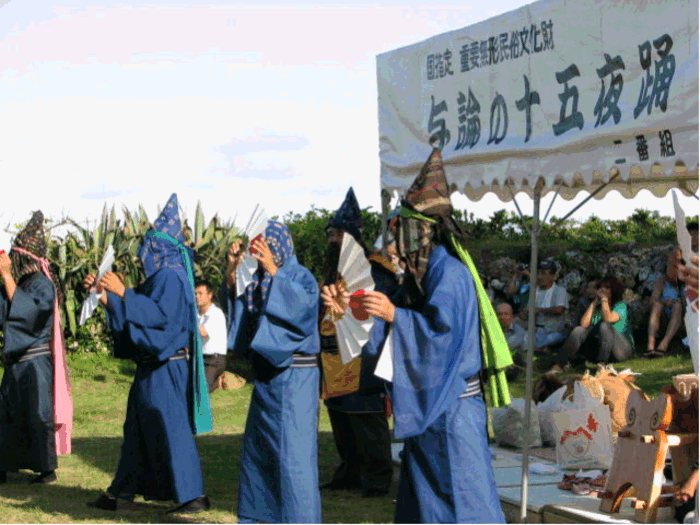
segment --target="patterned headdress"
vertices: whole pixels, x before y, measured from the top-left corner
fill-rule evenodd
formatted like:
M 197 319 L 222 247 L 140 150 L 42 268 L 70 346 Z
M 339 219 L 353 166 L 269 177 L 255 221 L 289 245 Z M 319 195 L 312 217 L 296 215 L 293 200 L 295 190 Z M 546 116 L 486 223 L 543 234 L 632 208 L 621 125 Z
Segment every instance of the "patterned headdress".
M 42 259 L 46 259 L 47 247 L 44 225 L 44 217 L 42 211 L 36 211 L 20 233 L 16 237 L 13 243 L 13 247 L 21 248 Z M 18 279 L 25 275 L 38 271 L 40 268 L 35 259 L 25 254 L 22 254 L 13 249 L 10 254 L 15 279 Z
M 362 221 L 360 208 L 352 187 L 348 191 L 344 200 L 340 207 L 335 214 L 330 220 L 326 229 L 335 229 L 348 232 L 359 242 L 362 242 Z
M 422 279 L 426 272 L 430 254 L 435 247 L 442 242 L 441 231 L 444 226 L 453 231 L 460 231 L 452 216 L 452 206 L 449 194 L 449 187 L 444 171 L 440 149 L 434 148 L 402 201 L 396 233 L 396 244 L 398 253 L 406 262 L 409 272 L 413 277 L 417 295 L 423 296 Z M 417 214 L 431 221 L 423 220 L 413 216 Z M 418 297 L 409 298 L 410 303 Z
M 446 219 L 451 216 L 453 210 L 450 198 L 449 188 L 443 166 L 442 156 L 439 149 L 434 148 L 403 200 L 402 204 L 427 217 L 433 218 L 442 217 Z
M 294 256 L 294 250 L 292 237 L 290 232 L 286 225 L 277 221 L 269 220 L 265 232 L 265 240 L 272 254 L 275 265 L 280 269 L 291 258 Z M 245 289 L 247 309 L 252 313 L 257 315 L 261 310 L 269 294 L 269 290 L 272 280 L 272 276 L 260 268 L 254 275 L 251 283 Z
M 175 245 L 152 236 L 147 235 L 143 239 L 139 253 L 147 279 L 161 268 L 166 267 L 175 268 L 183 266 L 180 251 Z M 167 235 L 184 245 L 185 238 L 180 221 L 177 194 L 172 194 L 163 210 L 154 223 L 154 230 Z M 190 257 L 193 261 L 193 254 L 189 253 Z

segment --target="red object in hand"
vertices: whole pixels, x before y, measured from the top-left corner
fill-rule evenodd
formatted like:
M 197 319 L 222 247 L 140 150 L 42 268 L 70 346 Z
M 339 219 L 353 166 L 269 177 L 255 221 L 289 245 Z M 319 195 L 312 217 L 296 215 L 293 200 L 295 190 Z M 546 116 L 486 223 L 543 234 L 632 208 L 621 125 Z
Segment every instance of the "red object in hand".
M 250 243 L 250 246 L 249 251 L 251 255 L 253 255 L 258 252 L 253 247 L 253 245 L 256 241 L 264 239 L 262 234 L 258 234 Z
M 363 299 L 365 295 L 365 290 L 360 289 L 362 290 L 358 290 L 351 295 L 349 301 L 349 306 L 352 312 L 352 314 L 357 320 L 361 321 L 365 321 L 369 319 L 369 315 L 365 309 Z
M 6 253 L 6 251 L 4 250 L 0 250 L 0 255 L 2 255 Z

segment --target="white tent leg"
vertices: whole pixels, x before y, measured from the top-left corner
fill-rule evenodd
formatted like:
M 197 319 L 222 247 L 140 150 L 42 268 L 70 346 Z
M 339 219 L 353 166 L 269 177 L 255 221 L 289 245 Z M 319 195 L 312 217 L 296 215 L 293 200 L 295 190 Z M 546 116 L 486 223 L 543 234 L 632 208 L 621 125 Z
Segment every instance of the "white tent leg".
M 535 317 L 535 298 L 537 278 L 538 256 L 539 219 L 540 209 L 541 187 L 538 181 L 534 189 L 533 199 L 534 203 L 533 218 L 531 233 L 530 287 L 528 310 L 528 346 L 526 360 L 525 419 L 525 423 L 528 429 L 522 453 L 521 494 L 521 504 L 520 519 L 521 523 L 527 523 L 528 476 L 529 470 L 529 451 L 532 434 L 530 430 L 530 421 L 532 390 L 534 347 Z

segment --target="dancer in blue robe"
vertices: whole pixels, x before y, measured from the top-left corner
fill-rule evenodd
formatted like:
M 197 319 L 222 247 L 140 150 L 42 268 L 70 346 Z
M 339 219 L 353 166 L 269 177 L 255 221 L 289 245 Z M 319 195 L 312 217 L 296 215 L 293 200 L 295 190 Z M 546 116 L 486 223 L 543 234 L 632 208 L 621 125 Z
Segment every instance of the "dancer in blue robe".
M 45 483 L 55 481 L 57 464 L 54 417 L 53 362 L 49 345 L 52 330 L 55 292 L 53 282 L 42 273 L 37 261 L 14 250 L 8 255 L 4 253 L 0 256 L 0 272 L 3 282 L 0 292 L 0 321 L 5 341 L 2 356 L 5 369 L 0 386 L 0 483 L 6 482 L 6 472 L 27 469 L 40 473 L 32 482 Z M 36 212 L 14 241 L 14 245 L 42 258 L 47 255 L 42 212 Z
M 204 403 L 208 409 L 208 393 L 197 368 L 201 366 L 201 352 L 197 353 L 197 328 L 194 312 L 194 286 L 186 268 L 191 264 L 191 251 L 183 246 L 184 236 L 181 229 L 176 196 L 173 194 L 154 227 L 146 233 L 139 252 L 147 280 L 133 289 L 125 288 L 117 276 L 109 271 L 98 283 L 106 290 L 101 299 L 107 310 L 109 324 L 114 336 L 116 358 L 135 360 L 137 367 L 128 400 L 123 442 L 115 478 L 107 491 L 95 502 L 95 506 L 108 510 L 118 510 L 119 500 L 132 500 L 135 495 L 141 495 L 148 500 L 173 500 L 179 505 L 169 512 L 194 513 L 209 509 L 210 503 L 205 495 L 201 464 L 194 435 L 202 427 L 197 425 L 196 403 L 192 404 L 190 399 L 193 389 L 206 397 Z M 85 283 L 94 285 L 94 276 L 89 276 Z M 211 429 L 211 416 L 208 421 L 203 430 Z
M 318 479 L 318 452 L 317 447 L 319 372 L 318 365 L 319 339 L 317 321 L 319 287 L 310 271 L 299 264 L 294 253 L 291 235 L 287 227 L 277 221 L 269 221 L 264 239 L 254 240 L 250 248 L 260 263 L 252 281 L 238 298 L 235 293 L 235 269 L 243 254 L 241 243 L 234 243 L 229 252 L 227 313 L 229 325 L 228 351 L 243 353 L 251 359 L 255 379 L 242 448 L 237 514 L 239 523 L 321 523 L 321 506 Z
M 468 269 L 452 250 L 451 240 L 462 231 L 452 217 L 452 208 L 439 150 L 434 150 L 402 203 L 402 210 L 394 225 L 398 253 L 407 266 L 405 285 L 407 308 L 398 308 L 381 292 L 369 292 L 364 304 L 370 314 L 392 323 L 393 337 L 393 369 L 392 396 L 395 420 L 394 438 L 405 440 L 395 515 L 396 523 L 504 523 L 504 517 L 500 505 L 488 447 L 486 409 L 479 375 L 482 369 L 479 306 L 473 278 Z

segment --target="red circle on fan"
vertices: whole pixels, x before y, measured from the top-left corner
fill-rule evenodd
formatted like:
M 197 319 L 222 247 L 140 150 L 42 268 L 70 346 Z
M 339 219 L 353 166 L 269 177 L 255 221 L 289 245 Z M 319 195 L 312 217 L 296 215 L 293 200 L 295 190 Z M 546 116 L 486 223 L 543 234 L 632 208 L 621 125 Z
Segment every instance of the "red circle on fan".
M 369 315 L 366 310 L 362 298 L 366 295 L 365 290 L 360 289 L 362 290 L 358 290 L 351 295 L 348 304 L 352 312 L 353 317 L 360 321 L 364 321 L 369 319 Z
M 255 238 L 251 240 L 250 245 L 249 251 L 251 255 L 253 255 L 258 252 L 254 249 L 252 245 L 258 240 L 262 240 L 263 238 L 263 234 L 258 234 Z

